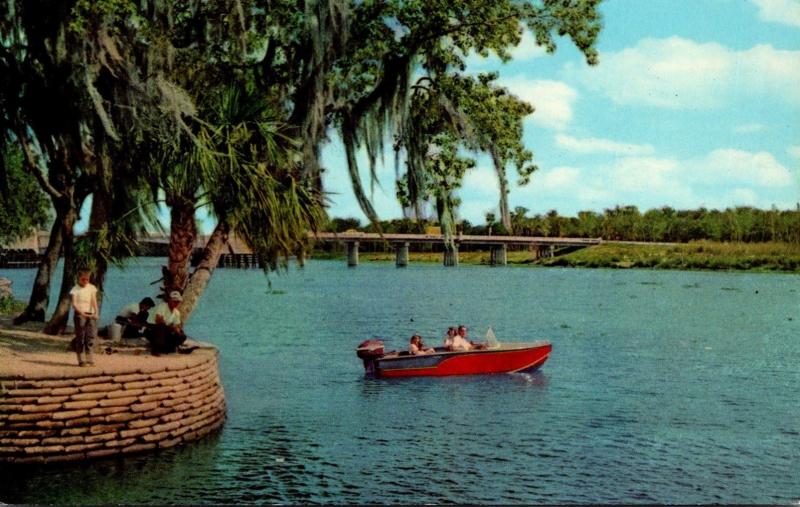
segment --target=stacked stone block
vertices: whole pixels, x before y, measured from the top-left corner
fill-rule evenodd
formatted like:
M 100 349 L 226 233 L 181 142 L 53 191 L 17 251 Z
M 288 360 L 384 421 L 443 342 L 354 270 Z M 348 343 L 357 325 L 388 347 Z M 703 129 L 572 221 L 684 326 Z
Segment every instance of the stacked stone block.
M 68 377 L 0 378 L 0 461 L 19 463 L 45 463 L 82 460 L 135 453 L 170 447 L 198 439 L 220 428 L 225 418 L 225 399 L 217 368 L 216 351 L 203 350 L 185 358 L 175 358 L 175 363 L 167 366 L 146 365 L 129 372 L 111 373 L 86 370 Z

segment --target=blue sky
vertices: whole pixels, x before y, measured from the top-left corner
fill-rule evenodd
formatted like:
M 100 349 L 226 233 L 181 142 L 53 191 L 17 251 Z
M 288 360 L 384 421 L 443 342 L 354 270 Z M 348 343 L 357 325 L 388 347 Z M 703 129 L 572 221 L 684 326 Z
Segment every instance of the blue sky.
M 677 208 L 723 208 L 740 205 L 782 209 L 795 208 L 800 197 L 800 0 L 606 0 L 602 5 L 604 28 L 599 40 L 600 64 L 590 68 L 568 39 L 561 40 L 555 54 L 547 55 L 525 34 L 512 62 L 503 65 L 497 58 L 469 57 L 469 72 L 500 71 L 500 84 L 536 107 L 536 112 L 526 119 L 524 139 L 539 168 L 526 188 L 513 185 L 509 198 L 510 207 L 525 206 L 530 215 L 556 209 L 561 215 L 573 215 L 582 209 L 599 211 L 617 205 L 637 205 L 641 210 L 668 205 Z M 467 174 L 459 195 L 463 202 L 458 216 L 482 224 L 486 212 L 497 210 L 498 190 L 490 159 L 477 155 L 478 166 Z M 330 216 L 365 218 L 352 195 L 341 144 L 335 136 L 323 151 L 324 185 L 331 194 Z M 372 197 L 381 219 L 399 218 L 403 214 L 394 197 L 395 171 L 392 154 L 388 152 Z M 368 185 L 366 163 L 362 163 L 363 182 Z

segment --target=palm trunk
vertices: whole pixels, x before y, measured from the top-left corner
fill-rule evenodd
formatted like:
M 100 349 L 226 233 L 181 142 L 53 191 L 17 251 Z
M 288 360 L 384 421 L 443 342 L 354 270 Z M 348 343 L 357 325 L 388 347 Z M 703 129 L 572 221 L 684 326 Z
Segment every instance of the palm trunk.
M 174 203 L 169 210 L 171 218 L 168 269 L 171 280 L 165 280 L 165 290 L 168 294 L 172 290 L 182 291 L 186 288 L 189 277 L 189 266 L 197 233 L 195 218 L 195 203 L 188 200 L 179 199 L 180 202 Z
M 71 306 L 69 292 L 75 283 L 76 275 L 74 244 L 74 225 L 77 219 L 77 209 L 73 207 L 65 212 L 61 225 L 62 245 L 64 256 L 64 264 L 61 288 L 60 287 L 59 299 L 54 313 L 45 327 L 44 333 L 53 335 L 62 334 L 66 327 Z
M 61 219 L 57 216 L 51 229 L 48 244 L 39 264 L 28 305 L 24 311 L 13 320 L 13 324 L 18 325 L 29 321 L 44 322 L 47 309 L 49 304 L 51 279 L 61 252 L 62 242 Z
M 179 308 L 181 315 L 181 320 L 185 324 L 194 310 L 211 277 L 212 274 L 218 263 L 220 256 L 226 247 L 230 230 L 229 226 L 221 219 L 209 239 L 203 251 L 201 260 L 197 267 L 194 271 L 183 294 L 183 300 Z
M 505 165 L 493 149 L 491 151 L 495 168 L 498 178 L 500 195 L 499 204 L 500 221 L 509 233 L 513 233 L 510 212 L 508 204 L 508 182 L 506 176 Z

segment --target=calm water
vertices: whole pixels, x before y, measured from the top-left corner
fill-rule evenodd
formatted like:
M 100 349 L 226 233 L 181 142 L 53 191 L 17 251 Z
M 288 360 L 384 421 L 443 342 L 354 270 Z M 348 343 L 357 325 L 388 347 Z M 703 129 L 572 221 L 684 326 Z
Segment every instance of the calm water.
M 317 261 L 283 275 L 271 275 L 272 293 L 260 271 L 218 270 L 188 328 L 191 335 L 213 342 L 221 349 L 221 372 L 228 399 L 228 421 L 221 433 L 198 444 L 153 455 L 54 468 L 0 469 L 0 501 L 8 503 L 603 503 L 797 503 L 800 499 L 800 279 L 795 275 L 688 272 L 413 266 L 400 271 L 390 264 L 367 264 L 348 270 L 341 261 Z M 551 358 L 537 374 L 390 381 L 365 379 L 353 348 L 366 337 L 387 337 L 390 347 L 404 347 L 412 332 L 420 332 L 429 344 L 438 344 L 447 326 L 466 322 L 473 338 L 481 338 L 490 324 L 500 341 L 548 339 L 555 345 Z M 149 283 L 159 277 L 158 263 L 151 258 L 110 274 L 105 318 L 109 321 L 117 307 L 153 292 Z M 18 294 L 27 295 L 33 270 L 3 272 L 13 280 Z

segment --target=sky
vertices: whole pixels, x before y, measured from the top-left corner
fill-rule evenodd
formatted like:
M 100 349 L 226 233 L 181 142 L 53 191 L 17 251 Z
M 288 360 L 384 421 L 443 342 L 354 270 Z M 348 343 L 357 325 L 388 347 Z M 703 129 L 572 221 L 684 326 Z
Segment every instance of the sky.
M 764 208 L 793 209 L 800 203 L 800 0 L 607 0 L 601 4 L 604 26 L 598 42 L 599 65 L 590 67 L 569 39 L 559 39 L 556 53 L 547 55 L 526 32 L 511 61 L 504 64 L 496 57 L 468 57 L 468 73 L 500 71 L 499 84 L 533 105 L 536 111 L 524 121 L 524 142 L 539 168 L 526 187 L 518 186 L 511 166 L 510 208 L 526 207 L 530 216 L 554 209 L 564 216 L 574 216 L 581 210 L 601 211 L 619 205 L 636 205 L 642 211 L 657 207 L 722 209 L 742 205 Z M 473 153 L 478 166 L 467 173 L 458 194 L 462 201 L 458 216 L 475 224 L 484 223 L 486 212 L 497 212 L 499 191 L 490 158 Z M 334 135 L 323 151 L 324 187 L 330 194 L 329 216 L 366 219 L 353 197 L 342 145 Z M 395 196 L 394 154 L 387 153 L 371 197 L 381 220 L 403 217 Z M 369 188 L 367 165 L 362 156 L 362 181 Z

